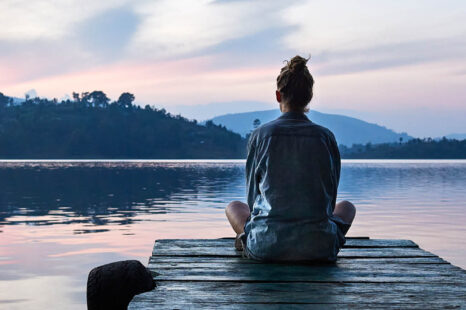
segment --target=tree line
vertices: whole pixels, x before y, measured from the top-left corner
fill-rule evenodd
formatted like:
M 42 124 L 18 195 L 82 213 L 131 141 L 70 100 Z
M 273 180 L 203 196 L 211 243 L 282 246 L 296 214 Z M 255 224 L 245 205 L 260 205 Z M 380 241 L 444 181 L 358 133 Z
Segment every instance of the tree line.
M 431 138 L 419 139 L 412 139 L 403 143 L 401 139 L 399 143 L 392 143 L 374 144 L 368 143 L 364 145 L 356 144 L 351 147 L 347 147 L 343 145 L 339 146 L 342 158 L 353 159 L 466 159 L 466 140 L 460 140 L 448 139 L 444 138 L 437 140 Z
M 72 98 L 64 100 L 26 97 L 24 101 L 17 103 L 11 98 L 0 92 L 0 158 L 29 158 L 33 159 L 46 158 L 132 158 L 147 159 L 244 158 L 246 141 L 239 135 L 211 122 L 201 125 L 195 120 L 189 120 L 179 115 L 173 115 L 164 110 L 147 105 L 143 108 L 134 104 L 135 96 L 128 92 L 122 93 L 116 101 L 112 101 L 104 92 L 98 90 L 91 92 L 73 93 Z

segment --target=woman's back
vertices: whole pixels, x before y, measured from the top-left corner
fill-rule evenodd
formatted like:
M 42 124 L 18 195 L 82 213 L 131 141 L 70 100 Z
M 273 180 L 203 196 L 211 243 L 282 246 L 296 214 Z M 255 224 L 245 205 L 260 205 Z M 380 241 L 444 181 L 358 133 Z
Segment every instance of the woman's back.
M 302 112 L 286 112 L 276 120 L 266 124 L 255 130 L 250 137 L 246 170 L 248 191 L 248 204 L 251 210 L 251 217 L 245 226 L 246 240 L 246 250 L 249 256 L 257 259 L 278 261 L 283 260 L 292 261 L 320 259 L 334 260 L 339 249 L 344 241 L 344 237 L 338 233 L 337 225 L 332 215 L 335 205 L 340 172 L 340 157 L 333 134 L 327 129 L 311 122 Z

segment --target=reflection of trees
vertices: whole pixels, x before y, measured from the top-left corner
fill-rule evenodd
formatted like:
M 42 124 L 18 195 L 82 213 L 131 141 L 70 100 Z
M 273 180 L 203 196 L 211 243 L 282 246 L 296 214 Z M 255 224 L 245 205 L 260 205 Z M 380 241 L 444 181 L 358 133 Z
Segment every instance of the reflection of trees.
M 76 223 L 83 222 L 98 225 L 104 225 L 109 222 L 123 224 L 130 224 L 136 214 L 182 212 L 181 208 L 185 208 L 184 203 L 188 204 L 200 194 L 208 194 L 214 192 L 228 191 L 233 180 L 243 179 L 244 172 L 241 165 L 234 165 L 226 168 L 194 166 L 181 168 L 171 167 L 150 167 L 126 168 L 120 165 L 120 167 L 107 168 L 103 167 L 75 167 L 52 169 L 40 167 L 18 168 L 0 168 L 0 224 L 13 224 L 4 220 L 13 216 L 34 216 L 55 215 L 60 217 L 59 223 Z M 51 220 L 34 221 L 35 224 L 54 224 Z M 25 223 L 26 221 L 16 221 L 13 223 Z

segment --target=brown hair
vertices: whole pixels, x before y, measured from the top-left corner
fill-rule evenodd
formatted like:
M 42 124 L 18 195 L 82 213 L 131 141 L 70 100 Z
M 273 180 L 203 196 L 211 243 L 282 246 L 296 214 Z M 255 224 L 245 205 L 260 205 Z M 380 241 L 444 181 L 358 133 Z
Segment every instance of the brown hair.
M 306 65 L 310 58 L 306 59 L 300 56 L 295 56 L 290 61 L 286 61 L 286 65 L 282 68 L 278 77 L 277 78 L 277 89 L 280 93 L 283 99 L 285 100 L 292 110 L 305 111 L 309 110 L 306 108 L 313 96 L 313 90 L 314 80 Z

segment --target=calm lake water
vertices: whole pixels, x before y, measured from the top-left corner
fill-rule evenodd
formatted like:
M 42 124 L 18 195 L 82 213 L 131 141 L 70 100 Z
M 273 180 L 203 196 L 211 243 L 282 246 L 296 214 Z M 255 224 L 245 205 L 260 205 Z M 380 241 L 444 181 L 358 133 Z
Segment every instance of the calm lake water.
M 224 217 L 224 207 L 230 200 L 244 200 L 244 161 L 0 161 L 0 309 L 84 309 L 87 274 L 93 267 L 118 260 L 137 259 L 146 264 L 156 238 L 216 238 L 234 235 Z M 343 161 L 339 198 L 354 201 L 359 211 L 348 235 L 376 238 L 401 238 L 412 239 L 425 249 L 434 253 L 461 267 L 466 269 L 466 161 L 353 161 Z

